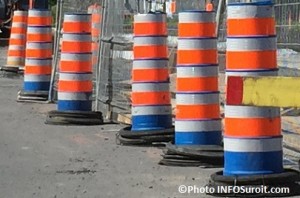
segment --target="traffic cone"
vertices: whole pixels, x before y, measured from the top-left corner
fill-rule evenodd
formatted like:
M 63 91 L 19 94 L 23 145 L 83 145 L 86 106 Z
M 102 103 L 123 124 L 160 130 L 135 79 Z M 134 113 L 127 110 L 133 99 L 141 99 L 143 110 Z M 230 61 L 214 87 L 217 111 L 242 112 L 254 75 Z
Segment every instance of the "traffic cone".
M 281 127 L 280 109 L 275 107 L 236 106 L 232 105 L 225 105 L 225 112 L 224 151 L 224 170 L 213 174 L 208 185 L 215 190 L 213 194 L 217 196 L 270 196 L 268 191 L 272 188 L 283 187 L 289 188 L 289 190 L 280 192 L 271 196 L 283 196 L 292 195 L 299 192 L 300 186 L 296 183 L 300 181 L 299 172 L 283 169 L 283 157 Z M 271 1 L 246 3 L 228 3 L 227 28 L 226 76 L 277 76 L 276 37 L 275 28 L 274 9 Z M 227 190 L 233 186 L 237 189 L 256 188 L 256 191 L 248 191 L 248 194 L 239 190 Z
M 23 72 L 25 63 L 25 53 L 26 39 L 27 17 L 28 14 L 27 11 L 23 11 L 17 10 L 18 11 L 14 11 L 14 13 L 12 23 L 11 32 L 7 56 L 7 64 L 0 69 L 4 71 L 16 73 Z
M 28 15 L 27 41 L 26 48 L 26 56 L 24 76 L 24 81 L 23 90 L 18 93 L 18 101 L 22 102 L 27 101 L 47 101 L 50 84 L 51 75 L 52 55 L 52 31 L 51 27 L 52 23 L 51 17 L 51 12 L 47 10 L 30 9 Z
M 220 114 L 219 89 L 218 82 L 217 40 L 215 30 L 215 13 L 204 11 L 188 11 L 179 13 L 179 33 L 177 57 L 176 119 L 175 120 L 175 143 L 166 145 L 167 150 L 163 156 L 164 159 L 160 161 L 160 164 L 165 165 L 190 166 L 196 166 L 217 167 L 223 165 L 223 149 L 221 145 L 222 137 L 222 130 Z
M 61 58 L 59 72 L 57 111 L 49 111 L 45 124 L 81 125 L 94 125 L 103 123 L 102 112 L 92 112 L 92 99 L 93 87 L 92 76 L 93 76 L 91 63 L 92 59 L 91 46 L 92 42 L 91 35 L 91 18 L 90 14 L 65 14 L 64 18 L 62 43 L 61 52 Z
M 170 97 L 169 84 L 168 57 L 167 35 L 166 20 L 166 15 L 159 13 L 151 13 L 147 14 L 139 14 L 134 16 L 134 45 L 133 49 L 134 57 L 132 73 L 132 93 L 131 97 L 132 101 L 132 125 L 124 128 L 119 131 L 117 135 L 117 140 L 119 144 L 128 145 L 147 145 L 162 142 L 168 142 L 173 140 L 174 136 L 174 129 L 172 125 L 172 113 Z

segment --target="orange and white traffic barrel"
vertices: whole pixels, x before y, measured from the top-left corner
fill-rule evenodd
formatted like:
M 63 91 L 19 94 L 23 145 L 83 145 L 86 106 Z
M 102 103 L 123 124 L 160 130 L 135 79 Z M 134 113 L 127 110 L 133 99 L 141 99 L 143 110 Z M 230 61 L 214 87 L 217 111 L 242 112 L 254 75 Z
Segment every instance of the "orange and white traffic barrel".
M 57 111 L 53 111 L 49 112 L 46 121 L 47 124 L 89 125 L 95 125 L 104 123 L 103 122 L 102 112 L 92 112 L 92 103 L 93 83 L 92 60 L 91 45 L 92 41 L 91 34 L 91 15 L 82 13 L 64 14 L 63 31 L 60 65 L 59 67 Z
M 27 29 L 26 58 L 25 64 L 24 77 L 23 90 L 19 94 L 19 101 L 24 100 L 48 100 L 48 93 L 50 86 L 51 75 L 52 55 L 52 38 L 51 27 L 52 21 L 51 12 L 48 10 L 32 9 L 28 11 L 28 25 Z
M 240 176 L 245 175 L 270 174 L 275 174 L 283 172 L 281 124 L 280 112 L 280 108 L 270 107 L 238 106 L 225 105 L 225 121 L 224 144 L 225 162 L 224 175 L 236 175 Z M 273 5 L 270 0 L 265 2 L 249 3 L 236 3 L 228 4 L 227 34 L 226 71 L 227 76 L 277 76 L 276 39 L 274 12 Z
M 27 18 L 28 14 L 27 11 L 22 11 L 16 10 L 18 11 L 14 11 L 14 13 L 12 23 L 11 32 L 7 56 L 7 64 L 1 68 L 5 71 L 13 71 L 18 72 L 20 69 L 23 70 L 25 63 L 25 54 L 26 36 L 27 22 Z
M 134 58 L 132 72 L 132 126 L 131 131 L 147 131 L 168 129 L 172 127 L 172 120 L 171 97 L 169 89 L 168 53 L 167 39 L 166 18 L 165 14 L 155 13 L 149 14 L 139 14 L 134 16 L 134 43 L 133 50 Z
M 91 25 L 86 24 L 87 20 L 91 24 L 91 14 L 65 14 L 65 20 L 63 26 L 64 27 L 62 39 L 61 53 L 60 70 L 58 88 L 58 111 L 92 111 L 92 94 L 93 90 L 92 77 L 92 69 L 91 65 L 92 57 L 92 50 Z M 73 28 L 69 25 L 73 22 Z M 78 27 L 85 27 L 85 29 L 81 29 Z
M 100 41 L 99 42 L 99 37 L 101 33 L 102 12 L 102 8 L 101 6 L 97 4 L 94 4 L 88 7 L 88 13 L 91 14 L 92 26 L 91 25 L 92 42 L 92 54 L 93 52 L 92 58 L 92 62 L 93 68 L 96 68 L 98 60 L 99 45 Z
M 221 141 L 222 137 L 219 101 L 218 74 L 217 45 L 217 40 L 215 36 L 215 13 L 203 11 L 188 11 L 179 13 L 179 33 L 177 57 L 176 102 L 175 138 L 175 145 L 221 145 Z M 192 24 L 194 26 L 191 30 Z

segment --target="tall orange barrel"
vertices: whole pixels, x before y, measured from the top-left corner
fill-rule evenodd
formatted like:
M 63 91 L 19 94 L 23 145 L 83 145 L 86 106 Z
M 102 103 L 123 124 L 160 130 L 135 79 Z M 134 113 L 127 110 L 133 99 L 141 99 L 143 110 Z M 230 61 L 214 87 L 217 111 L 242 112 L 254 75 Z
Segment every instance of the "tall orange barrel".
M 17 10 L 18 11 L 14 11 L 14 13 L 12 23 L 11 32 L 7 56 L 7 64 L 1 69 L 8 71 L 13 70 L 18 71 L 19 69 L 23 70 L 24 69 L 25 61 L 25 55 L 26 35 L 27 21 L 28 13 L 27 11 L 23 11 Z
M 204 11 L 187 11 L 179 13 L 179 31 L 177 58 L 176 101 L 175 139 L 175 145 L 220 145 L 222 136 L 219 101 L 218 74 L 217 47 L 217 40 L 215 36 L 215 13 Z
M 280 109 L 271 107 L 235 106 L 225 105 L 225 121 L 224 144 L 225 162 L 224 175 L 233 175 L 238 176 L 247 175 L 270 174 L 275 174 L 283 172 L 282 145 L 281 126 Z M 276 41 L 275 24 L 273 4 L 269 1 L 264 2 L 248 3 L 232 3 L 228 4 L 227 26 L 227 48 L 226 57 L 227 61 L 226 66 L 226 76 L 277 76 Z
M 60 66 L 59 70 L 58 97 L 58 111 L 92 111 L 92 94 L 93 90 L 92 75 L 92 68 L 91 64 L 92 58 L 92 54 L 91 22 L 91 15 L 82 13 L 72 13 L 64 15 L 63 31 Z
M 171 101 L 169 87 L 168 55 L 167 39 L 166 16 L 165 14 L 155 13 L 151 13 L 147 14 L 138 14 L 134 16 L 134 43 L 133 50 L 134 58 L 132 72 L 132 126 L 131 130 L 135 132 L 144 131 L 151 131 L 168 129 L 172 127 L 172 116 Z
M 49 10 L 37 9 L 31 9 L 28 13 L 27 41 L 26 48 L 26 59 L 24 75 L 24 93 L 37 93 L 37 94 L 41 92 L 47 95 L 50 87 L 51 70 L 52 54 L 52 35 L 51 31 L 52 19 L 51 13 Z

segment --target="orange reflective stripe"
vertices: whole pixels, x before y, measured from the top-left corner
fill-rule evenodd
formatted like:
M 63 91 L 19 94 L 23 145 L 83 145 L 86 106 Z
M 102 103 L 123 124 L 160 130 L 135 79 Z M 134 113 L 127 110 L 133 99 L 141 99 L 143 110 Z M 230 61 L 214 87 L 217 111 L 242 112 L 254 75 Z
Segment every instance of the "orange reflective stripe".
M 177 53 L 177 64 L 181 65 L 182 64 L 217 64 L 217 50 L 178 50 Z
M 273 136 L 279 136 L 281 133 L 281 120 L 278 116 L 278 118 L 225 118 L 225 136 L 244 137 L 252 137 Z
M 46 26 L 50 26 L 52 25 L 52 21 L 51 17 L 47 16 L 43 17 L 39 16 L 41 17 L 34 17 L 30 16 L 32 17 L 28 17 L 28 25 L 37 25 Z
M 237 35 L 235 36 L 250 35 L 274 35 L 276 34 L 275 27 L 275 19 L 273 18 L 253 18 L 249 19 L 228 19 L 227 22 L 227 32 L 228 36 L 232 36 Z
M 63 40 L 62 45 L 61 51 L 64 52 L 91 52 L 92 48 L 92 44 L 91 42 L 87 42 L 71 41 L 64 41 Z
M 176 105 L 176 119 L 210 119 L 219 118 L 220 116 L 220 109 L 219 104 L 200 105 L 196 104 L 194 105 Z
M 92 22 L 95 23 L 99 23 L 101 20 L 101 15 L 99 14 L 92 14 Z
M 216 35 L 216 24 L 214 23 L 179 23 L 178 26 L 178 33 L 179 37 L 215 37 Z
M 277 63 L 276 50 L 271 50 L 267 51 L 251 51 L 237 52 L 233 52 L 227 51 L 226 56 L 227 61 L 226 62 L 226 68 L 229 69 L 255 69 L 264 68 L 273 69 L 277 68 Z
M 134 35 L 167 35 L 167 30 L 166 23 L 162 22 L 156 22 L 151 23 L 135 23 L 134 26 Z
M 22 16 L 14 15 L 13 18 L 13 23 L 16 22 L 27 23 L 27 16 Z
M 91 92 L 93 88 L 92 82 L 90 81 L 66 81 L 60 80 L 58 84 L 58 91 L 65 92 Z
M 26 41 L 27 40 L 21 39 L 13 39 L 11 38 L 9 42 L 9 45 L 18 45 L 22 46 L 25 45 Z
M 218 91 L 218 77 L 199 77 L 197 78 L 177 78 L 176 87 L 178 92 L 185 91 Z
M 26 28 L 18 27 L 12 27 L 11 32 L 11 34 L 26 34 L 26 30 L 27 32 Z
M 74 33 L 87 32 L 91 32 L 91 23 L 89 22 L 64 22 L 63 25 L 63 32 L 68 33 Z
M 43 58 L 48 58 L 52 57 L 52 50 L 50 49 L 27 49 L 26 52 L 26 57 L 30 57 Z
M 94 37 L 98 36 L 101 32 L 100 33 L 100 29 L 92 29 L 92 36 Z
M 99 44 L 94 42 L 92 44 L 92 51 L 98 50 Z
M 25 51 L 23 50 L 9 50 L 8 52 L 8 56 L 25 57 Z
M 168 69 L 133 69 L 132 72 L 132 80 L 135 81 L 167 81 L 169 78 L 169 73 Z
M 27 34 L 27 41 L 30 42 L 51 42 L 52 40 L 52 35 L 50 34 Z
M 132 92 L 131 97 L 132 101 L 132 105 L 157 105 L 170 104 L 170 93 L 168 92 Z
M 166 45 L 158 45 L 152 46 L 154 45 L 150 45 L 148 46 L 134 46 L 134 57 L 137 58 L 167 58 L 168 56 L 168 49 Z
M 63 72 L 92 72 L 92 66 L 90 61 L 60 61 L 60 71 Z
M 25 69 L 24 73 L 27 74 L 33 74 L 40 75 L 51 74 L 51 66 L 30 66 L 26 65 L 25 68 Z
M 213 4 L 212 3 L 208 3 L 206 6 L 206 11 L 210 11 L 208 12 L 213 11 Z

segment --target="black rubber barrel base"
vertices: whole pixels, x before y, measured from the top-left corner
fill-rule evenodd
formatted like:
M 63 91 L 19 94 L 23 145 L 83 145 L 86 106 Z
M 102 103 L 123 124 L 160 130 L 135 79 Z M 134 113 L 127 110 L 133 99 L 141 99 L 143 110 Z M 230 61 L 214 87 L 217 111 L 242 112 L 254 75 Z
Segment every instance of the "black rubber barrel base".
M 275 174 L 256 175 L 250 176 L 224 176 L 222 171 L 217 172 L 211 175 L 209 183 L 207 186 L 208 187 L 215 190 L 209 190 L 214 193 L 207 193 L 210 195 L 221 197 L 282 197 L 300 195 L 300 173 L 295 170 L 290 170 L 286 169 L 283 173 Z M 227 189 L 227 193 L 226 191 L 220 189 Z M 276 192 L 271 193 L 274 189 Z M 250 190 L 255 188 L 257 190 Z M 246 190 L 239 190 L 244 189 Z
M 49 111 L 46 118 L 45 124 L 58 125 L 102 125 L 103 123 L 103 117 L 101 112 L 93 112 L 75 111 Z
M 2 71 L 10 73 L 19 74 L 23 74 L 24 72 L 24 67 L 12 66 L 2 66 L 0 69 Z
M 47 101 L 48 99 L 48 91 L 42 91 L 30 92 L 20 91 L 18 92 L 17 101 L 20 102 L 33 102 L 35 101 L 40 102 Z
M 192 167 L 215 168 L 223 167 L 224 163 L 224 155 L 223 148 L 222 146 L 214 145 L 208 145 L 186 146 L 177 146 L 170 143 L 169 143 L 163 151 L 165 153 L 162 155 L 163 159 L 159 162 L 160 165 L 173 166 Z
M 173 141 L 175 132 L 174 127 L 168 129 L 162 130 L 148 130 L 135 132 L 131 131 L 131 126 L 127 126 L 129 127 L 122 128 L 116 135 L 116 142 L 118 145 L 137 146 L 163 146 L 168 142 Z

